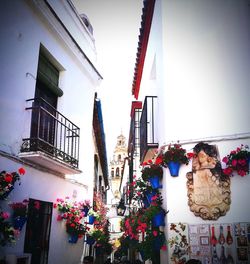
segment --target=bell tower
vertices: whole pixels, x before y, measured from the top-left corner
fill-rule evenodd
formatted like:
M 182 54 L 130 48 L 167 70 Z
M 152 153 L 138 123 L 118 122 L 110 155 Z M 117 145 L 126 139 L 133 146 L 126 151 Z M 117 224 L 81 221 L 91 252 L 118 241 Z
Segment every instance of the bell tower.
M 127 156 L 127 150 L 126 139 L 123 135 L 122 133 L 117 137 L 117 141 L 113 154 L 113 158 L 110 163 L 110 176 L 111 188 L 113 195 L 115 199 L 120 200 L 120 195 L 119 188 L 121 181 L 121 177 L 123 172 L 124 164 L 124 160 Z

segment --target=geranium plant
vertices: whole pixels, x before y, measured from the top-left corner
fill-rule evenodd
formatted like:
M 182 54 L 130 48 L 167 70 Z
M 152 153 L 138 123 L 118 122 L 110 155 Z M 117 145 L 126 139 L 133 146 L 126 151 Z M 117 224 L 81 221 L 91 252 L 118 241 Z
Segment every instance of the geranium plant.
M 28 212 L 28 208 L 29 200 L 25 199 L 21 202 L 14 202 L 9 204 L 9 205 L 13 210 L 13 217 L 16 217 L 21 216 L 26 217 Z
M 164 152 L 162 157 L 164 166 L 167 167 L 169 162 L 177 162 L 181 164 L 188 164 L 190 159 L 193 155 L 193 153 L 186 153 L 186 149 L 182 148 L 181 144 L 176 143 L 174 144 L 169 144 L 167 150 Z
M 224 162 L 226 166 L 223 170 L 223 173 L 226 175 L 231 176 L 235 175 L 233 173 L 235 172 L 242 177 L 248 174 L 249 174 L 249 162 L 250 156 L 249 147 L 246 145 L 241 144 L 240 147 L 236 148 L 236 149 L 231 151 L 230 154 L 229 154 L 222 159 L 222 162 Z
M 69 197 L 65 197 L 65 199 L 57 198 L 56 203 L 53 204 L 53 207 L 58 209 L 59 214 L 57 218 L 58 222 L 59 221 L 63 219 L 67 219 L 68 214 L 70 210 L 73 206 L 71 202 L 70 203 L 70 199 Z
M 99 213 L 97 212 L 92 208 L 91 208 L 88 213 L 88 215 L 94 216 L 97 220 L 99 217 Z
M 82 237 L 86 232 L 88 228 L 87 227 L 85 223 L 82 223 L 82 219 L 84 215 L 84 213 L 80 210 L 77 208 L 72 207 L 67 214 L 66 229 L 67 233 L 68 233 L 71 235 L 77 235 L 78 237 Z
M 0 211 L 0 246 L 3 246 L 10 245 L 16 242 L 16 237 L 19 233 L 19 231 L 15 230 L 10 221 L 8 221 L 9 215 L 10 214 L 1 210 Z
M 157 176 L 161 178 L 162 178 L 163 174 L 162 162 L 162 158 L 161 157 L 157 157 L 154 161 L 150 160 L 147 161 L 142 163 L 142 169 L 141 171 L 142 175 L 142 179 L 145 181 L 150 181 L 148 180 L 154 176 Z
M 157 261 L 157 252 L 160 250 L 166 250 L 166 240 L 164 232 L 159 230 L 158 228 L 154 228 L 150 230 L 149 230 L 146 235 L 144 239 L 141 243 L 138 244 L 138 249 L 140 252 L 143 258 L 143 260 L 147 260 L 149 259 L 153 261 Z
M 14 184 L 18 181 L 20 186 L 20 175 L 26 174 L 24 168 L 19 168 L 18 172 L 14 172 L 10 173 L 6 171 L 1 171 L 0 176 L 0 199 L 6 199 L 6 198 L 10 192 L 14 189 Z

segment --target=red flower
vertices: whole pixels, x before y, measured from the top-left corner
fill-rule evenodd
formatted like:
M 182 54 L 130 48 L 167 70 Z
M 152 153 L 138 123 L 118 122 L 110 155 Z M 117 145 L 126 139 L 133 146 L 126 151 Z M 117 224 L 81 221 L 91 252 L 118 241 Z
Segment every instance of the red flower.
M 155 163 L 157 165 L 158 165 L 162 164 L 163 160 L 161 156 L 160 156 L 156 158 Z
M 228 157 L 226 156 L 222 159 L 222 163 L 223 162 L 227 164 L 228 162 Z
M 6 182 L 11 183 L 13 179 L 13 176 L 10 174 L 6 174 L 5 176 L 5 180 Z
M 194 153 L 191 152 L 187 153 L 188 160 L 189 159 L 190 159 L 194 157 Z
M 26 171 L 25 170 L 25 169 L 21 167 L 21 168 L 18 169 L 19 174 L 24 175 Z

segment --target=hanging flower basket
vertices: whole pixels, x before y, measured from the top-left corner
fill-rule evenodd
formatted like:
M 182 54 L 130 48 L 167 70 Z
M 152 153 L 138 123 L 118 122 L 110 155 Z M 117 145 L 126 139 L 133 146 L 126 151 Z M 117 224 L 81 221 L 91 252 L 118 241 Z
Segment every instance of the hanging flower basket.
M 177 143 L 175 144 L 169 144 L 167 149 L 163 154 L 163 164 L 164 166 L 169 168 L 171 176 L 178 176 L 179 174 L 179 169 L 180 165 L 184 164 L 188 165 L 189 161 L 193 156 L 193 153 L 186 153 L 186 149 L 183 149 L 181 145 Z
M 171 176 L 175 177 L 179 175 L 180 163 L 178 162 L 170 161 L 168 164 L 168 166 L 170 173 Z
M 91 225 L 93 225 L 95 221 L 96 217 L 92 215 L 89 215 L 89 219 L 88 223 Z
M 161 226 L 165 226 L 165 212 L 163 211 L 161 211 L 153 217 L 152 222 L 153 226 L 157 227 Z
M 5 171 L 1 171 L 0 174 L 0 200 L 5 200 L 14 188 L 15 183 L 18 181 L 20 186 L 20 175 L 24 175 L 25 174 L 25 170 L 23 168 L 19 168 L 18 171 L 19 172 L 14 172 L 10 173 Z
M 160 180 L 159 176 L 155 175 L 151 177 L 150 176 L 149 181 L 153 189 L 157 189 L 162 188 L 162 185 L 160 184 Z

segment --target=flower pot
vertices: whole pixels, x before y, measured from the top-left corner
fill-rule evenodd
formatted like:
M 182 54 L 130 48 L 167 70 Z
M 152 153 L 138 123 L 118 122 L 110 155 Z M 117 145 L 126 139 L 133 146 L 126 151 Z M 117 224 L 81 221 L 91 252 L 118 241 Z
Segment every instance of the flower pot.
M 89 211 L 89 208 L 86 206 L 85 205 L 82 209 L 82 212 L 84 212 L 84 216 L 86 217 Z
M 152 192 L 147 191 L 145 194 L 147 199 L 148 199 L 149 205 L 151 203 L 152 199 L 153 196 L 156 195 L 156 191 L 152 191 Z
M 76 242 L 77 244 L 78 238 L 78 234 L 69 234 L 69 238 L 68 242 L 71 243 L 75 244 Z
M 152 223 L 154 227 L 165 226 L 165 215 L 164 211 L 162 211 L 160 212 L 153 217 L 152 222 Z
M 141 250 L 139 251 L 142 261 L 145 261 L 145 255 L 143 251 Z
M 144 208 L 148 208 L 150 205 L 150 204 L 147 197 L 144 197 L 143 200 Z
M 170 161 L 168 164 L 168 166 L 171 176 L 178 176 L 179 174 L 180 164 L 181 163 L 177 162 Z
M 16 229 L 20 231 L 21 231 L 25 223 L 26 223 L 27 217 L 23 216 L 18 216 L 14 218 L 14 224 L 13 222 L 14 229 Z
M 156 176 L 151 176 L 153 177 L 149 178 L 149 181 L 153 189 L 163 188 L 162 187 L 161 183 L 160 185 L 160 180 L 159 176 L 155 175 Z
M 93 245 L 95 243 L 95 239 L 93 237 L 87 236 L 86 243 L 89 245 Z
M 89 222 L 88 223 L 92 225 L 95 221 L 96 217 L 92 215 L 89 215 Z

